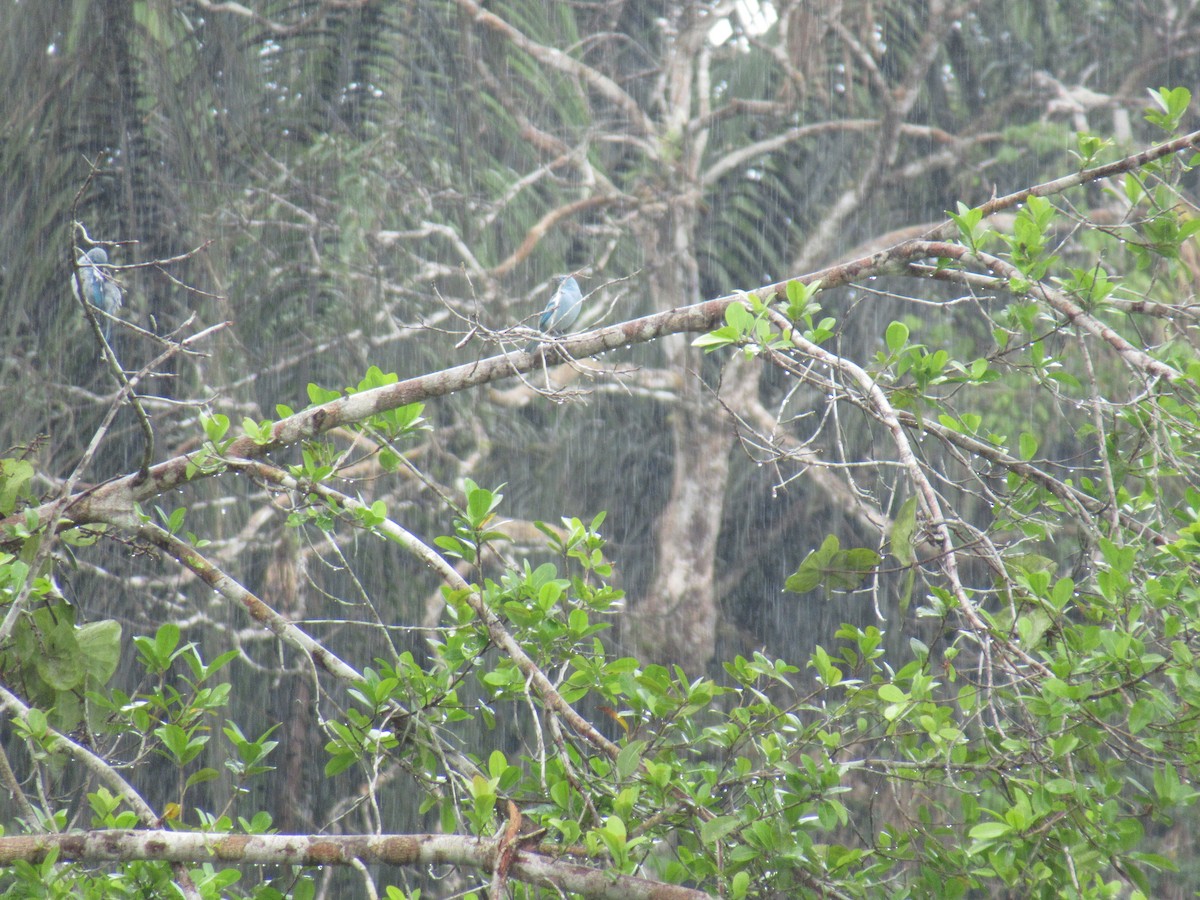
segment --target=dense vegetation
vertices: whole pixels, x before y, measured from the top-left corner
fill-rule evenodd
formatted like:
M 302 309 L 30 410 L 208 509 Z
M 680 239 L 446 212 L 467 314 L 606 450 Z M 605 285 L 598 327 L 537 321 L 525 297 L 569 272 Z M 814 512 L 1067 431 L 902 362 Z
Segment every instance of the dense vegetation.
M 1200 757 L 1200 435 L 1195 174 L 1200 134 L 1189 132 L 1200 16 L 1112 3 L 863 2 L 744 4 L 314 0 L 228 4 L 197 0 L 58 0 L 5 7 L 0 79 L 4 368 L 0 502 L 1 887 L 9 896 L 402 897 L 1184 896 L 1200 887 L 1190 848 Z M 82 252 L 105 246 L 126 305 L 112 326 L 69 291 Z M 533 329 L 556 273 L 574 272 L 588 297 L 575 335 L 544 337 Z

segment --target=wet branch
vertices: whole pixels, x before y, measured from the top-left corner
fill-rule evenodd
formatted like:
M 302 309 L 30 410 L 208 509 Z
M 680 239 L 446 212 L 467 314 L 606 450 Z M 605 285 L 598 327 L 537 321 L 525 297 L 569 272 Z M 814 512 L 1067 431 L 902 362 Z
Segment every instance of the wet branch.
M 504 836 L 494 838 L 437 834 L 350 835 L 229 835 L 166 831 L 107 830 L 72 834 L 0 837 L 0 866 L 23 860 L 35 864 L 43 861 L 51 850 L 58 850 L 59 859 L 85 862 L 147 860 L 200 864 L 216 858 L 226 864 L 307 866 L 352 865 L 356 861 L 367 864 L 419 867 L 448 864 L 490 872 L 504 849 Z M 507 871 L 508 879 L 548 887 L 598 900 L 710 900 L 711 895 L 694 889 L 621 874 L 514 847 Z

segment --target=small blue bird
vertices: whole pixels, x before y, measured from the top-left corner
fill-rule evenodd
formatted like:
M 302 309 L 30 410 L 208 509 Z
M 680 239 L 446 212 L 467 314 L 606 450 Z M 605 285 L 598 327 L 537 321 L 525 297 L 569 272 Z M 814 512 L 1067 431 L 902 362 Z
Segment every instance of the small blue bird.
M 580 288 L 574 277 L 568 276 L 556 276 L 559 283 L 557 287 L 540 316 L 538 326 L 541 331 L 548 334 L 565 334 L 577 320 L 581 310 L 583 298 Z
M 122 291 L 108 271 L 99 267 L 108 264 L 108 255 L 103 247 L 94 247 L 78 258 L 77 262 L 78 268 L 77 273 L 72 273 L 71 284 L 73 294 L 79 300 L 81 287 L 84 299 L 95 308 L 111 315 L 115 315 L 122 305 Z M 100 317 L 102 330 L 106 341 L 110 340 L 111 328 L 111 321 L 105 317 Z

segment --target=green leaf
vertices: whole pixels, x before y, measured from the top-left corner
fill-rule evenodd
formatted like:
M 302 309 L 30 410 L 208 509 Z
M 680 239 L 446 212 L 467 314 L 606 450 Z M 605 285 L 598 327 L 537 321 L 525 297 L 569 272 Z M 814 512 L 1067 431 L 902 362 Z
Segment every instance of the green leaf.
M 77 629 L 75 635 L 82 663 L 87 674 L 97 686 L 106 684 L 115 672 L 121 657 L 121 646 L 122 626 L 116 620 L 99 620 L 82 626 Z
M 710 352 L 720 348 L 737 344 L 740 336 L 736 330 L 728 326 L 724 326 L 713 331 L 699 336 L 693 340 L 692 345 Z
M 1112 145 L 1112 141 L 1103 139 L 1087 132 L 1078 132 L 1077 137 L 1078 155 L 1081 161 L 1081 169 L 1091 166 L 1102 149 Z
M 701 828 L 701 839 L 704 844 L 714 844 L 729 834 L 741 827 L 742 821 L 738 816 L 718 816 L 702 823 Z
M 34 708 L 30 708 L 25 719 L 25 724 L 31 734 L 41 737 L 46 734 L 48 726 L 48 722 L 45 714 L 40 709 Z
M 824 541 L 819 549 L 812 552 L 807 556 L 795 573 L 785 581 L 785 590 L 795 593 L 805 593 L 822 584 L 831 590 L 845 591 L 857 588 L 882 560 L 877 552 L 868 548 L 840 549 L 840 544 L 836 536 L 830 535 Z
M 787 281 L 786 292 L 788 302 L 787 315 L 791 321 L 798 322 L 802 319 L 816 314 L 820 310 L 820 306 L 816 304 L 814 298 L 821 288 L 821 279 L 816 279 L 808 285 L 796 279 Z
M 201 415 L 201 424 L 207 438 L 214 444 L 219 445 L 221 441 L 225 436 L 230 426 L 230 422 L 228 417 L 220 413 L 209 415 Z
M 1147 112 L 1145 118 L 1150 122 L 1160 127 L 1165 131 L 1172 132 L 1178 129 L 1180 123 L 1190 104 L 1191 94 L 1189 90 L 1183 87 L 1171 89 L 1161 87 L 1156 90 L 1148 89 L 1152 102 L 1158 107 L 1158 111 L 1152 110 Z
M 273 441 L 273 429 L 274 423 L 270 420 L 264 420 L 257 422 L 249 417 L 245 417 L 242 424 L 245 435 L 249 437 L 259 446 L 265 446 Z
M 968 207 L 960 201 L 957 205 L 957 212 L 946 212 L 953 222 L 958 226 L 959 240 L 970 249 L 975 250 L 983 243 L 983 239 L 987 236 L 987 226 L 983 224 L 983 214 L 981 208 L 972 208 Z
M 467 501 L 467 509 L 466 514 L 469 525 L 473 530 L 479 530 L 483 528 L 494 511 L 502 502 L 503 494 L 478 487 L 471 479 L 464 479 L 464 485 Z
M 809 554 L 795 573 L 788 578 L 785 583 L 785 590 L 795 593 L 805 593 L 817 587 L 822 581 L 823 573 L 822 564 L 832 558 L 832 555 L 838 551 L 840 544 L 836 536 L 830 535 L 825 540 L 820 549 Z
M 358 758 L 356 754 L 350 753 L 340 753 L 331 757 L 324 767 L 324 773 L 328 776 L 339 774 L 349 768 L 357 762 Z
M 736 873 L 730 881 L 729 896 L 729 900 L 741 900 L 747 896 L 750 882 L 750 872 L 743 870 Z
M 913 539 L 916 525 L 917 497 L 913 496 L 904 501 L 893 520 L 891 531 L 889 536 L 890 548 L 892 553 L 903 566 L 912 566 L 916 560 L 915 547 Z
M 623 781 L 628 778 L 640 768 L 641 758 L 647 742 L 639 740 L 630 742 L 619 751 L 616 763 L 618 779 Z
M 307 387 L 307 392 L 311 405 L 315 406 L 324 404 L 340 398 L 341 392 L 324 388 L 310 382 Z
M 1140 732 L 1156 718 L 1156 705 L 1148 699 L 1144 697 L 1136 700 L 1130 708 L 1128 717 L 1129 729 L 1132 734 L 1136 734 Z
M 992 842 L 1008 834 L 1012 831 L 1012 827 L 1006 823 L 998 822 L 993 822 L 989 823 L 982 823 L 970 829 L 969 836 L 976 841 L 985 842 Z
M 384 373 L 376 365 L 371 365 L 365 375 L 356 388 L 348 389 L 348 393 L 357 393 L 388 385 L 397 383 L 399 376 L 395 373 Z
M 753 322 L 753 314 L 739 302 L 732 302 L 726 308 L 724 316 L 726 323 L 738 333 L 743 334 L 749 331 Z
M 30 482 L 34 474 L 34 468 L 27 460 L 7 459 L 0 459 L 0 515 L 6 516 L 13 512 L 20 498 L 28 496 Z
M 488 765 L 488 773 L 492 778 L 499 779 L 508 767 L 508 762 L 503 752 L 495 748 L 489 756 Z
M 220 776 L 219 772 L 212 768 L 203 768 L 189 775 L 185 782 L 185 788 L 190 788 L 195 785 L 217 780 Z
M 59 691 L 69 691 L 81 686 L 86 673 L 76 636 L 74 623 L 64 616 L 49 627 L 41 627 L 40 651 L 34 658 L 37 673 L 49 686 Z M 45 626 L 44 618 L 39 616 L 39 625 Z
M 890 683 L 884 683 L 878 689 L 878 695 L 881 700 L 890 703 L 900 703 L 907 702 L 910 698 L 902 689 L 895 685 Z

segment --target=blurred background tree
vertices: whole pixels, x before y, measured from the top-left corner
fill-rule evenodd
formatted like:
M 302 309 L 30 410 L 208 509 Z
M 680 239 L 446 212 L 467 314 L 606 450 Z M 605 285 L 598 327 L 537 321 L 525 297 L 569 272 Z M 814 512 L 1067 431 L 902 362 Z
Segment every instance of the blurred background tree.
M 779 281 L 922 232 L 953 208 L 1062 174 L 1078 131 L 1097 131 L 1128 151 L 1153 139 L 1140 116 L 1150 87 L 1199 83 L 1198 13 L 1169 4 L 920 2 L 753 3 L 315 0 L 226 4 L 197 0 L 10 0 L 0 12 L 2 287 L 6 303 L 0 443 L 30 450 L 40 492 L 51 494 L 77 462 L 114 393 L 68 290 L 71 264 L 88 239 L 110 241 L 131 324 L 164 333 L 195 314 L 193 329 L 230 320 L 199 357 L 174 362 L 148 384 L 158 460 L 197 446 L 200 409 L 258 421 L 306 404 L 310 382 L 335 390 L 358 384 L 370 365 L 406 377 L 524 346 L 556 273 L 577 272 L 589 302 L 580 328 L 616 322 Z M 375 461 L 344 436 L 358 488 L 428 539 L 447 530 L 440 496 L 460 497 L 464 479 L 504 486 L 518 554 L 536 534 L 527 521 L 608 511 L 605 532 L 631 605 L 612 639 L 616 651 L 710 675 L 736 653 L 800 659 L 844 621 L 866 626 L 886 615 L 889 649 L 936 634 L 901 617 L 905 579 L 885 577 L 839 603 L 781 593 L 786 577 L 831 533 L 846 546 L 882 547 L 884 526 L 906 499 L 893 472 L 837 466 L 869 456 L 881 433 L 869 419 L 833 419 L 824 392 L 761 367 L 704 355 L 682 334 L 573 366 L 545 367 L 511 386 L 439 400 L 426 411 L 436 429 L 409 454 L 422 474 L 384 480 Z M 322 638 L 367 660 L 388 645 L 379 633 L 345 621 L 434 625 L 442 611 L 436 580 L 417 562 L 295 528 L 255 482 L 222 477 L 189 492 L 189 527 L 214 541 L 215 554 L 292 620 L 328 620 Z M 315 702 L 307 670 L 217 597 L 117 539 L 75 554 L 61 587 L 85 618 L 113 618 L 138 635 L 167 619 L 244 653 L 236 702 L 284 725 L 288 758 L 262 801 L 284 830 L 317 830 L 341 795 L 313 774 L 325 761 L 305 711 Z M 838 319 L 838 352 L 866 361 L 882 348 L 887 323 L 903 319 L 921 341 L 969 359 L 989 349 L 991 330 L 966 304 L 928 305 L 883 278 L 821 297 Z M 1013 434 L 1088 417 L 1072 403 L 1031 405 L 1016 383 L 990 393 L 990 413 Z M 126 410 L 82 478 L 90 484 L 134 470 L 144 439 Z M 1048 433 L 1039 453 L 1087 475 L 1099 466 L 1070 426 Z M 1095 546 L 1070 529 L 1046 552 L 1065 570 L 1087 564 Z M 114 349 L 129 370 L 154 354 L 147 338 L 118 328 Z M 966 521 L 989 516 L 989 498 L 959 496 Z M 425 653 L 423 631 L 395 631 L 396 646 Z M 415 815 L 415 803 L 396 799 L 395 822 Z M 1093 206 L 1125 210 L 1096 187 Z

